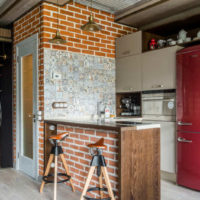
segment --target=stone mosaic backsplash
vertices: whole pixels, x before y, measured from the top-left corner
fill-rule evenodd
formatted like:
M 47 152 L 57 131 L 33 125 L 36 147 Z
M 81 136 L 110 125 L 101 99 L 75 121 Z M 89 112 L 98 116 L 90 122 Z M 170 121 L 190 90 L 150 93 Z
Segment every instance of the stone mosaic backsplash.
M 103 105 L 108 105 L 111 111 L 115 114 L 115 59 L 104 57 L 86 55 L 86 54 L 73 53 L 65 51 L 57 50 L 45 49 L 44 54 L 44 103 L 45 119 L 68 119 L 76 120 L 92 119 L 97 113 L 97 102 L 102 102 Z M 63 109 L 56 109 L 52 108 L 53 102 L 67 102 L 67 108 Z

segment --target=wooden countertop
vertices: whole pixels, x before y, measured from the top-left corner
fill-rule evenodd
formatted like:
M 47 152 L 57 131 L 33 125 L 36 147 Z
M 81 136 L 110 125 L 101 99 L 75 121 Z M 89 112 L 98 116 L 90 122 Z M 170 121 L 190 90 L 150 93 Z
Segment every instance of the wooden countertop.
M 155 124 L 139 122 L 128 122 L 128 124 L 125 124 L 125 122 L 113 121 L 104 121 L 106 122 L 98 121 L 78 121 L 60 120 L 48 119 L 43 121 L 46 123 L 48 123 L 54 125 L 60 124 L 61 125 L 75 126 L 79 127 L 95 129 L 108 130 L 114 131 L 118 131 L 118 132 L 122 129 L 140 130 L 145 129 L 156 128 L 160 128 L 160 126 L 159 124 Z

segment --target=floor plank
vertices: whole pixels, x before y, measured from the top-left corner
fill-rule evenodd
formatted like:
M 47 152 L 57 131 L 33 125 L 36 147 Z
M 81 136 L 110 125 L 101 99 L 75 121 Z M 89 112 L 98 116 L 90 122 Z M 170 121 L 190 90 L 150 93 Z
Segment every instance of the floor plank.
M 200 198 L 200 192 L 199 192 L 182 187 L 178 186 L 175 184 L 170 182 L 164 181 L 162 181 L 161 184 L 161 200 L 199 200 Z
M 39 193 L 40 184 L 29 177 L 13 169 L 0 169 L 0 200 L 53 200 L 53 184 L 46 185 L 42 194 Z M 200 200 L 200 192 L 195 191 L 187 189 L 183 187 L 180 187 L 172 183 L 162 180 L 161 185 L 161 200 Z M 58 200 L 80 200 L 80 193 L 76 192 L 77 193 L 72 193 L 71 189 L 63 184 L 58 184 Z
M 21 173 L 16 171 L 13 169 L 0 169 L 0 200 L 53 200 L 53 184 L 46 184 L 42 194 L 39 193 L 40 183 L 37 182 L 33 180 L 29 177 Z M 70 188 L 63 184 L 59 184 L 58 187 L 58 200 L 66 199 L 69 200 L 79 200 L 80 198 L 80 194 L 78 193 L 73 193 Z

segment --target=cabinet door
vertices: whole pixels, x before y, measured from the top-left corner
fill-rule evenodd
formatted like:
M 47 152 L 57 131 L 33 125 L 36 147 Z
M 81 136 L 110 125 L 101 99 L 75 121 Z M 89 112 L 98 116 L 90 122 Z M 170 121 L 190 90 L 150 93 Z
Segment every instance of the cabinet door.
M 116 62 L 116 91 L 119 92 L 130 92 L 141 91 L 142 87 L 141 72 L 141 55 L 134 55 L 136 56 L 131 56 L 123 58 L 117 59 Z
M 142 72 L 143 86 L 143 90 L 149 90 L 170 89 L 175 89 L 176 87 L 176 51 L 181 48 L 180 47 L 174 46 L 175 47 L 170 47 L 158 50 L 151 51 L 146 53 L 142 54 Z
M 142 52 L 142 33 L 143 32 L 139 31 L 132 34 L 127 35 L 116 39 L 116 57 L 119 58 L 132 55 L 139 54 Z
M 176 172 L 176 123 L 174 122 L 165 122 L 157 121 L 143 120 L 144 123 L 160 124 L 160 152 L 161 170 L 166 172 L 175 174 Z
M 199 133 L 183 132 L 178 132 L 177 135 L 178 139 L 177 156 L 177 162 L 178 166 L 177 171 L 177 181 L 178 185 L 180 185 L 191 188 L 196 190 L 200 190 L 200 162 L 199 156 L 200 154 L 200 147 L 199 149 L 200 143 L 200 137 Z
M 161 170 L 164 171 L 171 173 L 176 173 L 176 126 L 175 122 L 162 122 L 161 125 Z

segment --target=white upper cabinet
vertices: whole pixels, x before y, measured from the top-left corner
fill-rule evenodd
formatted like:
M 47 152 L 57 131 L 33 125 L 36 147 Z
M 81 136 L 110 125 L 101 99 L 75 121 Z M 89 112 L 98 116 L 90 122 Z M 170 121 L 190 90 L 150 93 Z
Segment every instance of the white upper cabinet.
M 142 52 L 142 32 L 140 31 L 127 35 L 123 36 L 124 37 L 118 38 L 116 40 L 116 58 L 120 58 L 137 54 L 141 54 Z
M 142 74 L 141 61 L 141 54 L 139 55 L 135 55 L 122 58 L 117 58 L 116 63 L 116 90 L 118 93 L 121 92 L 130 92 L 141 91 L 142 89 L 142 82 L 141 78 Z
M 175 89 L 176 87 L 176 51 L 177 51 L 182 47 L 174 46 L 157 50 L 150 51 L 142 54 L 142 90 L 145 91 L 149 90 L 170 89 Z

